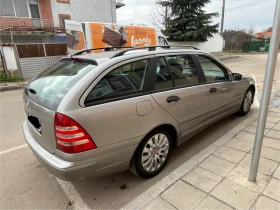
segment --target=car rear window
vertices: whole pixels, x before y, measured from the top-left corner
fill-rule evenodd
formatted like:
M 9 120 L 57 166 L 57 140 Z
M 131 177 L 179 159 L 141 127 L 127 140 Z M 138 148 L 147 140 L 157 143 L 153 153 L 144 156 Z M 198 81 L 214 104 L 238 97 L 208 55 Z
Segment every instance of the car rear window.
M 89 72 L 97 66 L 84 62 L 61 61 L 50 67 L 38 75 L 34 80 L 29 83 L 25 89 L 25 94 L 33 101 L 47 108 L 52 110 L 56 110 L 58 106 L 66 94 L 72 89 L 75 84 Z

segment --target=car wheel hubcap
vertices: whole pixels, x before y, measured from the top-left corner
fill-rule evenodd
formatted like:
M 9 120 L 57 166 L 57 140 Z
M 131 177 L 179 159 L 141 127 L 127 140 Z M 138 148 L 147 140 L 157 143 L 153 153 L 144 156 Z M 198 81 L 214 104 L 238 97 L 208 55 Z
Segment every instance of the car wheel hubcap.
M 156 170 L 162 166 L 166 159 L 169 152 L 169 142 L 167 137 L 163 134 L 157 134 L 150 138 L 146 144 L 142 153 L 142 165 L 145 170 L 149 172 L 155 171 Z
M 250 91 L 248 91 L 244 99 L 243 108 L 244 112 L 247 112 L 250 108 L 252 101 L 252 92 Z

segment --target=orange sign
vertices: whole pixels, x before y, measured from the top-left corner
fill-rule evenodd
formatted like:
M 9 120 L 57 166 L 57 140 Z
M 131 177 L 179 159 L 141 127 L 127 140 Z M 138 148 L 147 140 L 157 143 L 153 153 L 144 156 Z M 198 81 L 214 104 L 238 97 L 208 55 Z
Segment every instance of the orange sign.
M 131 26 L 114 24 L 94 23 L 89 24 L 90 31 L 90 35 L 92 48 L 100 48 L 112 46 L 114 47 L 121 46 L 136 46 L 134 47 L 156 45 L 157 41 L 156 40 L 156 29 L 147 27 Z

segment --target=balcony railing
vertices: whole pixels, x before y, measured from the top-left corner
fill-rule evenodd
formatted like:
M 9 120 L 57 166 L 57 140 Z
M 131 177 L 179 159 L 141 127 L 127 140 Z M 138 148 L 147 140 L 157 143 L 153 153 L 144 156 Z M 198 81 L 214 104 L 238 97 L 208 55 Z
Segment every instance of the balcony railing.
M 0 29 L 11 27 L 17 27 L 34 29 L 37 28 L 54 28 L 53 21 L 49 19 L 44 19 L 28 18 L 24 18 L 6 17 L 1 17 L 0 15 Z

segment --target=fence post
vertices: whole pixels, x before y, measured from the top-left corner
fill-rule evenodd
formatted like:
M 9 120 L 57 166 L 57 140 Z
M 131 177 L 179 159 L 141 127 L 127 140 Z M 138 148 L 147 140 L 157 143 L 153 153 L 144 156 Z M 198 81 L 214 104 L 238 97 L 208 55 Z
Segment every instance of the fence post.
M 45 49 L 45 44 L 43 42 L 43 48 L 45 57 L 47 57 L 46 48 Z
M 23 76 L 20 64 L 18 51 L 17 48 L 16 44 L 13 45 L 15 57 L 17 65 L 18 70 L 21 78 L 23 78 Z

